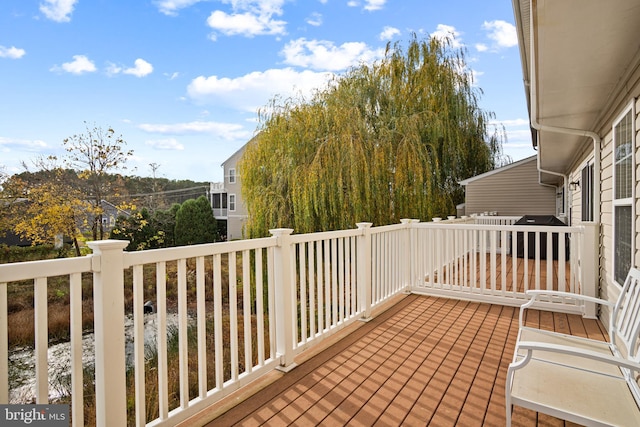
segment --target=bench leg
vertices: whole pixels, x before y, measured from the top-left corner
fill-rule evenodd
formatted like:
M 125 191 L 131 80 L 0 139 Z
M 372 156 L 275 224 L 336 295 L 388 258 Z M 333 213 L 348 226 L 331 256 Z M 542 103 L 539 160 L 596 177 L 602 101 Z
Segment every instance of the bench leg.
M 506 419 L 505 423 L 506 427 L 511 427 L 511 420 L 513 408 L 511 401 L 511 390 L 512 376 L 513 374 L 511 369 L 509 367 L 507 374 L 506 382 L 505 387 L 505 399 Z

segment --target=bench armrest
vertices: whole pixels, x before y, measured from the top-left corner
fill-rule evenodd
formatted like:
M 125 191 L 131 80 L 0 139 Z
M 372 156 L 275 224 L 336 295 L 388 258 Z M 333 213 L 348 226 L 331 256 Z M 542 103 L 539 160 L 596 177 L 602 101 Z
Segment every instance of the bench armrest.
M 509 366 L 513 365 L 516 368 L 523 366 L 532 358 L 534 352 L 549 352 L 565 354 L 571 356 L 589 359 L 618 366 L 619 367 L 640 372 L 640 363 L 621 357 L 611 354 L 601 353 L 583 349 L 578 349 L 574 347 L 556 344 L 530 341 L 522 341 L 518 343 L 518 350 L 526 350 L 527 354 L 523 360 L 514 362 Z M 573 368 L 571 365 L 566 366 Z
M 520 306 L 519 321 L 519 326 L 523 328 L 524 324 L 523 314 L 525 310 L 532 307 L 537 301 L 539 297 L 548 297 L 550 301 L 571 299 L 586 302 L 590 302 L 611 307 L 615 307 L 615 304 L 609 301 L 594 297 L 574 293 L 548 290 L 525 290 L 526 295 L 530 296 L 530 300 Z

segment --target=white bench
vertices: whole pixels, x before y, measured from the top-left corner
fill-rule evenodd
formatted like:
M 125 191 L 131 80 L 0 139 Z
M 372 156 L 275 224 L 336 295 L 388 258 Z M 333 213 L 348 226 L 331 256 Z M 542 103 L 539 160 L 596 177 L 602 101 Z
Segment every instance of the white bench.
M 559 418 L 588 426 L 640 426 L 640 388 L 637 383 L 640 373 L 640 357 L 638 350 L 638 336 L 640 332 L 640 271 L 632 268 L 627 277 L 616 304 L 601 299 L 563 292 L 545 291 L 528 291 L 532 299 L 521 307 L 519 331 L 513 361 L 508 367 L 506 383 L 506 426 L 511 426 L 512 408 L 516 405 Z M 541 300 L 551 301 L 555 299 L 571 299 L 609 306 L 611 314 L 608 327 L 610 341 L 606 342 L 523 326 L 523 312 Z

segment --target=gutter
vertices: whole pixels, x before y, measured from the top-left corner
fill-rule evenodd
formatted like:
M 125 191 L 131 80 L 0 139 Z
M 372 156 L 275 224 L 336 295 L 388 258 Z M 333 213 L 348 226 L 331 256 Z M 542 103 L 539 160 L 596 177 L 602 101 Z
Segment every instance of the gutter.
M 529 13 L 530 19 L 530 81 L 525 81 L 525 85 L 529 87 L 530 99 L 530 123 L 532 128 L 538 131 L 543 131 L 580 136 L 588 137 L 593 140 L 594 152 L 594 170 L 595 174 L 593 182 L 594 186 L 594 218 L 598 223 L 600 219 L 600 154 L 600 145 L 601 139 L 598 134 L 592 131 L 546 125 L 539 123 L 537 115 L 537 92 L 536 84 L 537 80 L 536 69 L 537 65 L 535 52 L 534 15 L 534 8 L 535 0 L 530 0 L 530 9 Z M 564 180 L 563 186 L 565 190 L 565 215 L 568 215 L 567 208 L 568 200 L 566 188 L 567 189 L 568 176 L 557 172 L 542 169 L 540 162 L 540 144 L 535 141 L 538 147 L 537 154 L 537 167 L 540 172 L 562 177 Z M 514 5 L 519 2 L 519 0 L 513 0 Z M 519 11 L 519 5 L 517 8 L 519 16 L 522 16 Z

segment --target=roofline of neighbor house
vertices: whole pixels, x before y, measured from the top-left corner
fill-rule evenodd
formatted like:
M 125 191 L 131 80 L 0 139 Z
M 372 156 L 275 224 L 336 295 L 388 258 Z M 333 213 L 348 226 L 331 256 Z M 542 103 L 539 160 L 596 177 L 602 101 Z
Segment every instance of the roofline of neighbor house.
M 470 183 L 475 181 L 495 174 L 500 173 L 512 168 L 523 164 L 528 162 L 535 161 L 537 156 L 533 154 L 533 156 L 523 159 L 517 161 L 509 164 L 505 166 L 489 171 L 479 175 L 474 176 L 458 182 L 460 185 L 465 186 Z

